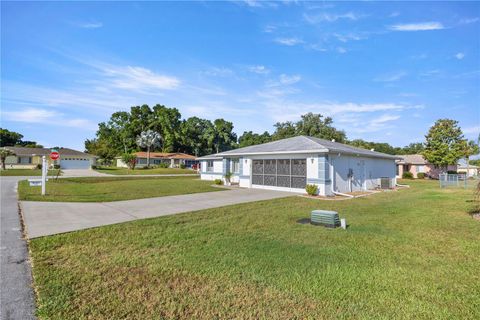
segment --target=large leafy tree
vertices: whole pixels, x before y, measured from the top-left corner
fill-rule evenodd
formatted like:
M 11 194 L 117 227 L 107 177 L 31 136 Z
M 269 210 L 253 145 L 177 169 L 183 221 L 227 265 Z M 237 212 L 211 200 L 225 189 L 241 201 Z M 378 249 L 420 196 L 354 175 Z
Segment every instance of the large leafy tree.
M 147 130 L 142 132 L 141 133 L 137 138 L 137 143 L 139 147 L 148 149 L 147 150 L 147 167 L 149 167 L 150 163 L 150 155 L 151 149 L 152 149 L 160 145 L 162 137 L 159 133 L 151 130 Z
M 247 131 L 249 132 L 245 132 L 239 137 L 238 141 L 239 147 L 244 147 L 270 142 L 272 138 L 271 138 L 270 134 L 266 131 L 262 134 L 253 133 L 252 131 Z
M 393 155 L 398 154 L 398 152 L 399 148 L 396 148 L 387 143 L 384 143 L 370 142 L 360 139 L 354 139 L 356 140 L 349 141 L 348 144 L 357 147 L 367 149 L 374 149 L 375 151 Z
M 153 107 L 151 126 L 149 127 L 157 132 L 161 133 L 163 140 L 162 147 L 162 151 L 167 152 L 172 152 L 178 150 L 181 146 L 181 115 L 178 109 L 174 108 L 168 108 L 162 105 L 158 104 Z
M 410 144 L 406 146 L 401 149 L 402 154 L 421 154 L 424 150 L 424 144 L 422 143 L 410 143 Z
M 274 125 L 275 131 L 271 138 L 274 140 L 278 140 L 291 137 L 302 135 L 310 136 L 330 140 L 334 139 L 336 141 L 342 143 L 346 141 L 346 135 L 344 131 L 336 129 L 333 125 L 333 119 L 330 117 L 325 117 L 320 114 L 308 113 L 301 116 L 301 119 L 295 123 L 290 121 L 284 122 L 279 122 Z
M 9 131 L 8 129 L 0 128 L 0 147 L 9 146 L 13 146 L 19 143 L 23 137 L 24 136 L 17 132 Z
M 209 144 L 213 149 L 217 153 L 229 150 L 235 147 L 237 139 L 236 135 L 233 131 L 233 123 L 222 119 L 216 119 L 213 124 L 213 127 L 207 132 L 207 136 Z
M 480 153 L 480 149 L 479 144 L 472 140 L 471 140 L 464 144 L 464 153 L 463 155 L 465 158 L 467 166 L 467 172 L 469 171 L 470 159 L 471 156 L 476 155 Z
M 449 119 L 438 119 L 435 123 L 429 130 L 428 134 L 426 135 L 425 148 L 423 155 L 428 162 L 444 169 L 449 165 L 458 163 L 456 162 L 465 155 L 465 148 L 466 142 L 457 121 Z
M 88 138 L 85 142 L 85 152 L 98 156 L 105 165 L 111 163 L 118 154 L 116 150 L 110 147 L 105 140 L 95 139 L 88 140 Z
M 196 117 L 191 117 L 182 122 L 180 132 L 181 130 L 180 138 L 181 136 L 181 146 L 180 150 L 186 153 L 195 155 L 196 156 L 201 156 L 213 153 L 213 151 L 209 142 L 210 141 L 209 136 L 214 130 L 211 121 L 203 119 Z

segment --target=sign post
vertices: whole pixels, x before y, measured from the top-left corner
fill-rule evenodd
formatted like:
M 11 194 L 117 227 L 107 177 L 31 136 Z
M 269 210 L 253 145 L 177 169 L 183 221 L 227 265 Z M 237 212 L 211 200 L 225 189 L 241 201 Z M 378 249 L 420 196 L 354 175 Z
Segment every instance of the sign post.
M 42 156 L 42 180 L 41 189 L 42 187 L 41 194 L 44 195 L 45 195 L 46 191 L 46 185 L 47 169 L 48 171 L 47 165 L 46 156 Z

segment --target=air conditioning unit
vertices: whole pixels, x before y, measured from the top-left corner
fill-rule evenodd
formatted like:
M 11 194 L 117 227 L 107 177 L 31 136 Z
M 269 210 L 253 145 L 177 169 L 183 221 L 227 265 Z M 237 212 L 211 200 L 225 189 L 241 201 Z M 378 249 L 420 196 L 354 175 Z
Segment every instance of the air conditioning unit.
M 380 188 L 383 189 L 392 189 L 393 187 L 393 179 L 391 178 L 385 177 L 381 177 L 380 180 Z

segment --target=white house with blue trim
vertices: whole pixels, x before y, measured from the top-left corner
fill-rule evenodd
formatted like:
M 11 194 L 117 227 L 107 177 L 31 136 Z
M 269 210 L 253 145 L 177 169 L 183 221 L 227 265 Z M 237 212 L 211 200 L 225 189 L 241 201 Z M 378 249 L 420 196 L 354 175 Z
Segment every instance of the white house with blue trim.
M 342 193 L 376 189 L 386 182 L 391 186 L 396 186 L 396 166 L 395 161 L 398 157 L 313 137 L 299 136 L 267 143 L 237 149 L 206 156 L 199 158 L 201 179 L 206 180 L 224 179 L 225 174 L 230 171 L 233 175 L 230 182 L 238 183 L 240 187 L 251 188 L 257 188 L 304 193 L 306 184 L 317 184 L 321 196 L 330 196 L 336 193 Z

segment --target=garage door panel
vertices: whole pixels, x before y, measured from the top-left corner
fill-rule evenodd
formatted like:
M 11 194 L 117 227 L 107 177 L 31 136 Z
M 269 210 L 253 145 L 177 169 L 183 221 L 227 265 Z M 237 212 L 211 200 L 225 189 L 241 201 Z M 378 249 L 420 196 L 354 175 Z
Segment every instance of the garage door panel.
M 90 167 L 90 160 L 76 159 L 61 159 L 60 162 L 60 167 L 63 169 L 89 169 Z
M 253 160 L 252 165 L 252 169 L 253 173 L 252 178 L 252 184 L 255 185 L 274 186 L 278 187 L 303 189 L 306 185 L 306 159 L 264 159 L 262 160 Z

